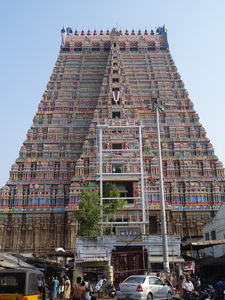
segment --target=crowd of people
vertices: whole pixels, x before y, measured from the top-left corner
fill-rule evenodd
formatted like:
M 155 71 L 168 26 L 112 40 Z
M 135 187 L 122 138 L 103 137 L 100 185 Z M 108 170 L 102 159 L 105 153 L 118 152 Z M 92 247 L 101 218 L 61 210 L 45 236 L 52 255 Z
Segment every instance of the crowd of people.
M 72 285 L 70 280 L 68 276 L 63 276 L 62 274 L 58 276 L 51 276 L 46 283 L 46 286 L 48 290 L 48 297 L 52 300 L 97 300 L 93 293 L 97 293 L 99 298 L 103 297 L 107 287 L 107 282 L 105 278 L 101 278 L 94 286 L 90 284 L 88 276 L 84 273 L 83 281 L 81 277 L 77 277 L 76 284 Z M 206 289 L 207 283 L 201 283 L 200 278 L 194 277 L 188 273 L 183 276 L 180 276 L 177 285 L 179 292 L 179 297 L 188 300 L 200 299 L 198 300 L 205 300 L 206 298 L 199 297 L 204 289 Z M 225 300 L 225 277 L 224 280 L 215 281 L 214 285 L 215 295 L 213 298 L 216 300 Z M 40 277 L 38 281 L 38 285 L 41 290 L 43 283 Z M 172 288 L 173 286 L 172 282 L 168 280 Z
M 62 274 L 58 276 L 52 276 L 47 280 L 46 285 L 48 292 L 48 296 L 50 300 L 57 300 L 55 299 L 64 300 L 96 300 L 96 297 L 92 295 L 94 291 L 98 293 L 98 297 L 102 297 L 106 281 L 104 278 L 100 279 L 94 287 L 91 283 L 90 285 L 89 280 L 87 275 L 83 275 L 83 281 L 81 277 L 77 277 L 76 284 L 72 285 L 70 280 L 68 276 L 63 276 Z M 40 289 L 43 284 L 42 280 L 38 280 L 38 285 Z
M 195 299 L 204 300 L 210 298 L 210 299 L 221 300 L 225 300 L 225 279 L 213 282 L 212 283 L 212 279 L 208 284 L 205 280 L 202 284 L 200 278 L 189 275 L 191 274 L 187 274 L 184 276 L 180 276 L 178 283 L 178 286 L 180 298 L 189 299 Z
M 58 298 L 61 300 L 65 300 L 70 298 L 71 290 L 71 284 L 70 280 L 68 276 L 64 276 L 61 274 L 58 276 L 53 276 L 53 275 L 47 280 L 46 285 L 47 286 L 50 300 L 55 300 Z

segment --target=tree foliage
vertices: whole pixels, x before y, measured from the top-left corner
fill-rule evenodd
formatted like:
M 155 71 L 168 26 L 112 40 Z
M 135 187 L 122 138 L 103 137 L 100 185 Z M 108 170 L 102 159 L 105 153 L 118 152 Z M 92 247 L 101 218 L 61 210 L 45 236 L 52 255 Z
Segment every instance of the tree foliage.
M 79 204 L 79 210 L 76 211 L 75 214 L 80 225 L 80 227 L 78 231 L 78 235 L 83 236 L 95 236 L 99 235 L 100 226 L 99 223 L 101 220 L 101 209 L 103 209 L 103 215 L 113 214 L 119 209 L 121 209 L 126 202 L 122 199 L 108 199 L 103 201 L 103 207 L 100 206 L 100 197 L 98 193 L 92 190 L 86 190 L 81 193 L 80 198 L 81 200 Z M 105 183 L 103 186 L 103 198 L 120 198 L 121 196 L 120 192 L 116 189 L 116 185 L 112 183 Z
M 78 231 L 78 235 L 83 236 L 95 236 L 99 234 L 99 229 L 100 227 L 98 223 L 100 222 L 100 214 L 101 210 L 100 203 L 100 198 L 98 193 L 94 191 L 90 190 L 87 190 L 82 192 L 80 196 L 81 200 L 79 204 L 79 210 L 75 212 L 75 214 L 80 224 L 80 228 Z
M 122 208 L 124 204 L 125 204 L 123 199 L 106 199 L 105 201 L 104 199 L 103 211 L 105 215 L 111 214 L 115 213 L 118 209 Z M 116 185 L 110 182 L 108 182 L 103 185 L 103 197 L 106 198 L 120 198 L 121 196 L 120 190 L 116 189 Z

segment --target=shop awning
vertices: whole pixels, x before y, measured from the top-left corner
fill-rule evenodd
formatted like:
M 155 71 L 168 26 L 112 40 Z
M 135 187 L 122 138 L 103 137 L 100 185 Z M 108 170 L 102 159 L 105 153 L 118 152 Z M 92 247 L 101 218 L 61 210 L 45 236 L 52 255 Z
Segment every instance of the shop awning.
M 19 258 L 12 255 L 8 253 L 0 253 L 0 266 L 4 268 L 27 268 L 32 269 L 36 268 L 34 266 L 29 264 L 25 262 L 19 257 Z
M 106 262 L 109 260 L 108 257 L 107 257 L 101 256 L 103 257 L 76 257 L 76 264 L 82 264 L 83 267 L 104 267 Z M 73 267 L 74 265 L 74 261 L 73 259 L 69 261 L 67 266 L 69 267 Z
M 206 241 L 194 242 L 187 244 L 181 244 L 181 249 L 184 250 L 198 250 L 218 245 L 225 244 L 225 239 L 221 240 L 210 240 Z
M 180 256 L 176 256 L 172 257 L 169 257 L 169 262 L 172 263 L 181 263 L 185 262 L 184 258 Z M 163 263 L 163 256 L 153 256 L 149 257 L 150 264 L 151 263 Z
M 108 261 L 109 260 L 108 257 L 83 257 L 79 259 L 83 259 L 83 262 L 95 262 Z

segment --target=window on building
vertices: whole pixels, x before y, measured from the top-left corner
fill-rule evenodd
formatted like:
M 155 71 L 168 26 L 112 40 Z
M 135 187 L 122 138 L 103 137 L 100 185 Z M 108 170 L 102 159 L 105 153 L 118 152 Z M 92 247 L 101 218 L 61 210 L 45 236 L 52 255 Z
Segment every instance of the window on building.
M 116 164 L 112 166 L 112 169 L 113 173 L 122 173 L 123 171 L 123 165 L 119 164 Z
M 212 240 L 216 240 L 216 234 L 215 230 L 213 231 L 211 231 L 211 238 Z
M 112 149 L 122 149 L 122 144 L 112 144 Z
M 112 118 L 121 118 L 121 112 L 117 112 L 116 110 L 116 112 L 112 112 Z
M 209 240 L 209 233 L 206 233 L 205 236 L 205 240 Z
M 157 225 L 156 216 L 150 216 L 149 219 L 149 234 L 156 234 L 157 232 Z

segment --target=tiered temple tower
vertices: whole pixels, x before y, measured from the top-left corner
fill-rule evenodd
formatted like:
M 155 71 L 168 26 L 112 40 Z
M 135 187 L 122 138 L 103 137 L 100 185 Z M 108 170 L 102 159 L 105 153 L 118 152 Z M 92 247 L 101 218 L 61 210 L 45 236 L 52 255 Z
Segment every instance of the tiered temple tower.
M 225 180 L 223 165 L 218 159 L 189 97 L 170 53 L 165 27 L 160 27 L 155 31 L 122 32 L 114 28 L 111 32 L 83 31 L 79 33 L 68 28 L 61 31 L 62 40 L 59 55 L 34 119 L 21 148 L 18 157 L 12 166 L 9 179 L 4 187 L 0 189 L 0 243 L 2 251 L 14 251 L 19 250 L 40 252 L 60 245 L 68 250 L 74 249 L 74 242 L 78 225 L 73 212 L 78 207 L 80 191 L 87 189 L 93 189 L 101 192 L 102 184 L 109 181 L 115 183 L 128 203 L 125 208 L 110 218 L 115 222 L 126 222 L 146 224 L 146 234 L 161 234 L 159 179 L 159 171 L 157 143 L 156 116 L 149 108 L 152 97 L 157 97 L 159 101 L 166 101 L 168 105 L 160 116 L 160 129 L 161 135 L 166 214 L 168 234 L 177 234 L 183 238 L 202 235 L 202 228 L 225 199 Z

